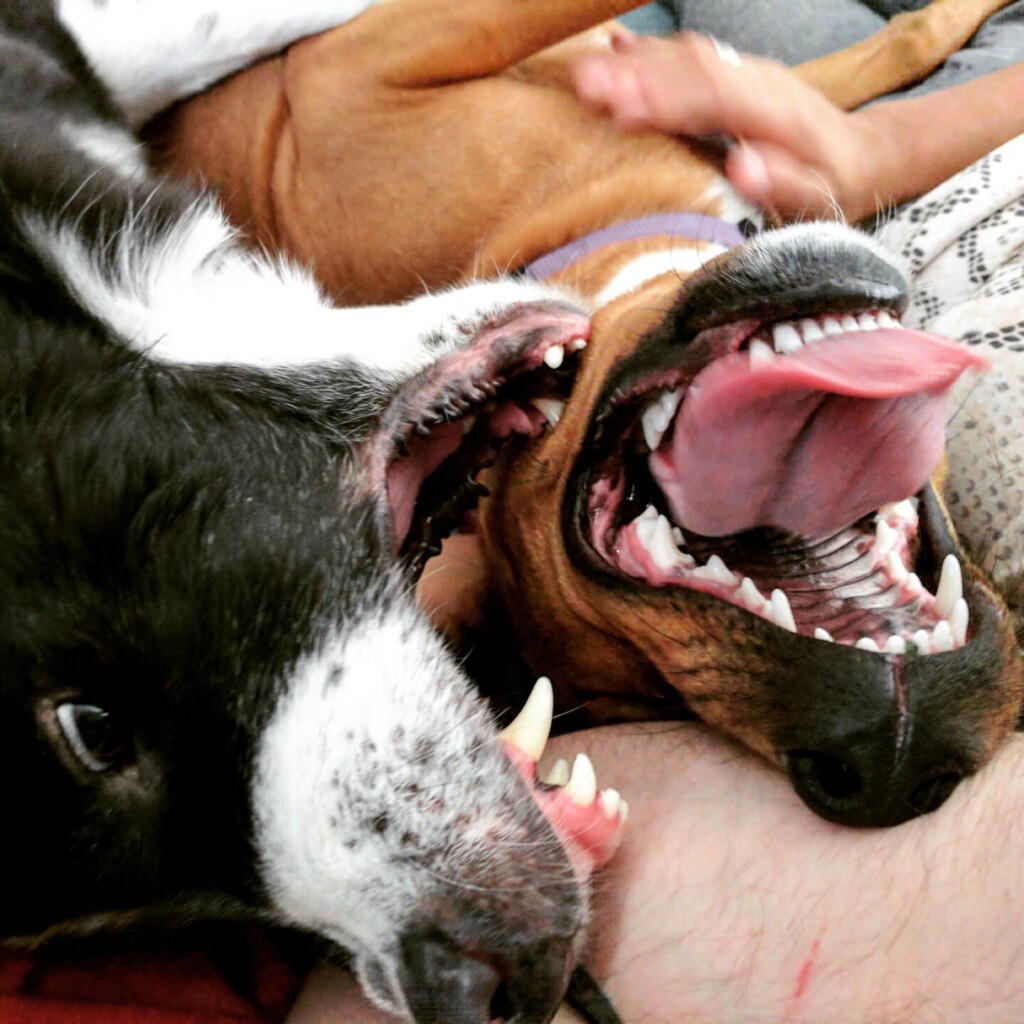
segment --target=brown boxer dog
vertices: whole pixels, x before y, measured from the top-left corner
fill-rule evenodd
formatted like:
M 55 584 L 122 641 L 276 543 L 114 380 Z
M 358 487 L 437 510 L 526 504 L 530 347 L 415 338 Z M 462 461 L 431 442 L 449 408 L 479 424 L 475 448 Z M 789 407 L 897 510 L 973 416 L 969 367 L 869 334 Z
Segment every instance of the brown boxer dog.
M 957 377 L 980 362 L 967 350 L 900 326 L 907 285 L 893 260 L 862 235 L 837 225 L 807 224 L 744 239 L 734 228 L 740 217 L 711 156 L 670 138 L 623 134 L 578 105 L 568 86 L 569 61 L 585 48 L 608 46 L 615 28 L 595 25 L 638 4 L 584 0 L 392 0 L 237 77 L 174 113 L 156 133 L 168 167 L 216 185 L 233 216 L 256 240 L 312 265 L 330 292 L 342 303 L 385 302 L 459 280 L 517 270 L 586 299 L 593 312 L 592 342 L 585 353 L 554 351 L 516 403 L 483 391 L 462 422 L 466 441 L 421 459 L 426 487 L 452 490 L 451 516 L 411 528 L 404 547 L 415 559 L 434 549 L 480 491 L 473 479 L 504 439 L 479 520 L 491 577 L 529 663 L 552 675 L 561 707 L 589 722 L 696 714 L 784 767 L 808 806 L 832 820 L 855 825 L 891 825 L 939 806 L 961 779 L 978 770 L 1018 719 L 1024 680 L 1006 607 L 963 555 L 942 504 L 938 480 L 946 397 Z M 987 6 L 943 0 L 853 52 L 810 65 L 805 73 L 834 99 L 854 103 L 913 79 L 968 37 Z

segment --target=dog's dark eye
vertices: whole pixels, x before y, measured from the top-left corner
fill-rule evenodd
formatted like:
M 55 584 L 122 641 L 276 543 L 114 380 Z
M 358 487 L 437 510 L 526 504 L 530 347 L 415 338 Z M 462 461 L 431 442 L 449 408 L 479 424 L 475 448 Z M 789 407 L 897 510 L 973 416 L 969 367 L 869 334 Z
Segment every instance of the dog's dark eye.
M 96 705 L 67 702 L 56 707 L 56 717 L 65 738 L 73 753 L 88 770 L 99 773 L 110 770 L 125 761 L 131 752 L 131 736 L 120 717 Z

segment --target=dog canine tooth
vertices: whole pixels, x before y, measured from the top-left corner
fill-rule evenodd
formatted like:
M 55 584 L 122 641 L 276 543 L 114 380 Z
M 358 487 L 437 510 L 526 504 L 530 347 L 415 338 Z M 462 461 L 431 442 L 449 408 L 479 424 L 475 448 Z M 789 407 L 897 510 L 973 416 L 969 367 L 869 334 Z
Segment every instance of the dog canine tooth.
M 861 331 L 871 331 L 880 329 L 875 316 L 869 313 L 864 313 L 857 316 L 857 323 Z
M 830 633 L 825 629 L 821 627 L 817 627 L 814 632 L 814 638 L 821 641 L 834 643 L 834 639 Z
M 825 336 L 832 337 L 840 335 L 844 332 L 839 320 L 834 317 L 825 317 L 821 322 L 822 329 Z
M 547 398 L 533 398 L 530 403 L 542 413 L 549 424 L 553 427 L 557 426 L 564 411 L 566 403 L 560 400 Z
M 576 352 L 584 350 L 588 344 L 588 340 L 584 338 L 575 338 L 570 344 L 570 349 Z
M 573 802 L 582 807 L 591 807 L 597 795 L 597 784 L 596 775 L 592 762 L 586 754 L 581 753 L 576 756 L 569 781 L 565 785 L 564 792 Z
M 682 388 L 676 389 L 663 393 L 657 401 L 666 417 L 668 422 L 670 422 L 678 410 L 682 397 Z
M 948 619 L 953 637 L 955 647 L 961 647 L 965 644 L 969 618 L 969 609 L 965 598 L 960 598 L 956 602 Z
M 805 318 L 799 322 L 799 332 L 805 345 L 814 343 L 825 338 L 825 333 L 817 321 L 813 319 Z
M 564 347 L 560 345 L 554 345 L 547 349 L 543 357 L 544 362 L 550 369 L 558 369 L 563 363 L 565 354 Z
M 620 793 L 615 788 L 607 788 L 600 793 L 602 807 L 607 818 L 612 819 L 618 814 L 622 802 Z
M 760 339 L 755 338 L 750 343 L 748 351 L 751 368 L 756 370 L 764 367 L 773 361 L 775 357 L 775 352 L 771 346 L 766 342 Z
M 935 613 L 939 618 L 944 620 L 949 618 L 957 601 L 963 597 L 963 585 L 962 570 L 958 559 L 955 555 L 951 554 L 944 559 L 939 582 L 935 597 Z
M 791 323 L 779 323 L 774 325 L 772 329 L 773 345 L 776 352 L 782 354 L 793 354 L 804 347 L 800 334 Z
M 550 679 L 543 676 L 538 678 L 526 703 L 516 718 L 500 733 L 498 738 L 508 743 L 535 762 L 539 760 L 542 755 L 550 733 L 553 714 L 553 689 Z
M 891 525 L 896 524 L 916 525 L 918 520 L 917 508 L 910 498 L 896 502 L 888 503 L 879 507 L 877 514 L 877 520 L 884 520 Z
M 945 619 L 936 624 L 932 632 L 931 643 L 932 653 L 940 653 L 952 650 L 954 645 L 954 639 L 950 623 Z
M 557 787 L 563 787 L 569 782 L 570 776 L 570 770 L 567 760 L 560 758 L 553 763 L 545 778 L 541 780 L 547 785 Z
M 873 638 L 867 637 L 863 637 L 858 639 L 854 646 L 858 649 L 874 653 L 881 653 L 880 649 L 877 643 Z
M 697 567 L 692 573 L 696 578 L 718 583 L 727 586 L 736 586 L 738 582 L 737 577 L 727 567 L 719 555 L 712 555 L 704 566 Z
M 930 633 L 926 630 L 920 629 L 913 634 L 912 641 L 915 645 L 919 654 L 924 655 L 932 653 L 932 638 Z
M 787 595 L 780 589 L 774 589 L 771 595 L 772 613 L 776 625 L 793 633 L 797 633 L 797 629 L 791 606 Z
M 883 648 L 884 652 L 888 654 L 899 655 L 906 653 L 907 645 L 906 641 L 903 637 L 896 635 L 891 635 L 886 641 Z

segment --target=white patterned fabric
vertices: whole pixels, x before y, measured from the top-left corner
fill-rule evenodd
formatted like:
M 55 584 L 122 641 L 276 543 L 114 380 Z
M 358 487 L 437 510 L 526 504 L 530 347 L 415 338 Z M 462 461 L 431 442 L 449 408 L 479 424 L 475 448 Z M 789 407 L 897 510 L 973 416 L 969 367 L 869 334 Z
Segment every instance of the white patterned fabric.
M 901 210 L 877 233 L 881 241 L 908 261 L 914 281 L 911 308 L 903 319 L 907 326 L 919 327 L 981 349 L 993 363 L 990 373 L 960 384 L 948 428 L 949 456 L 948 505 L 966 546 L 976 561 L 991 573 L 1012 604 L 1019 606 L 1024 578 L 1024 138 L 1016 138 Z

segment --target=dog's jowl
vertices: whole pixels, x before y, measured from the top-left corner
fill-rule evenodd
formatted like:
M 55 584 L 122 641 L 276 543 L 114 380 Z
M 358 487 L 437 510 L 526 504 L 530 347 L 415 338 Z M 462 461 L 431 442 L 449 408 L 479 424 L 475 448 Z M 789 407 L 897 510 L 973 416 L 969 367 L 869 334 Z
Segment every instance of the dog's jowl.
M 303 272 L 253 257 L 238 247 L 212 200 L 153 178 L 114 94 L 135 118 L 292 37 L 354 14 L 360 4 L 286 4 L 288 23 L 260 24 L 250 6 L 176 4 L 65 2 L 58 12 L 84 45 L 90 66 L 50 6 L 41 2 L 5 2 L 0 20 L 0 761 L 6 779 L 0 932 L 8 937 L 93 928 L 134 917 L 140 907 L 259 916 L 316 933 L 348 950 L 367 990 L 379 1003 L 418 1020 L 545 1020 L 558 1004 L 586 912 L 584 876 L 594 860 L 556 820 L 561 791 L 536 784 L 535 765 L 550 722 L 550 695 L 541 683 L 537 724 L 503 742 L 459 666 L 414 605 L 412 593 L 424 520 L 456 519 L 469 494 L 421 495 L 421 484 L 448 452 L 450 419 L 474 396 L 503 394 L 495 381 L 514 380 L 585 344 L 587 320 L 539 287 L 499 282 L 428 297 L 403 307 L 342 311 L 329 307 Z M 610 848 L 619 825 L 598 794 L 589 807 Z

